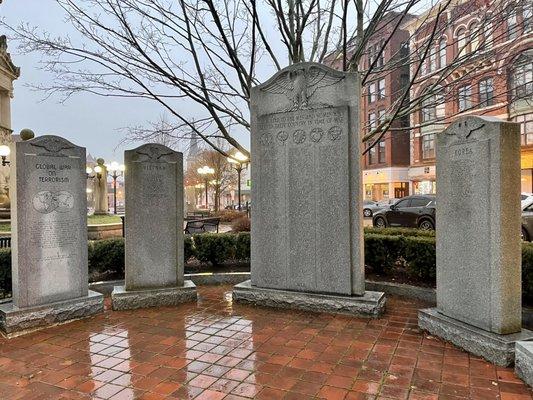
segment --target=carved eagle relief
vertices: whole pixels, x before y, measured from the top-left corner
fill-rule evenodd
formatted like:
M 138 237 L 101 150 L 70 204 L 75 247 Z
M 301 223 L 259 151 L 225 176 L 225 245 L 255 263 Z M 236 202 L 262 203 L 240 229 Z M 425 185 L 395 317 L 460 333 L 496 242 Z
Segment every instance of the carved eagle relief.
M 163 146 L 157 145 L 153 145 L 149 144 L 151 145 L 146 145 L 136 151 L 138 156 L 144 156 L 144 161 L 148 160 L 151 161 L 158 161 L 161 159 L 165 160 L 165 156 L 172 156 L 173 152 Z M 136 158 L 139 160 L 139 157 Z
M 446 135 L 455 136 L 461 141 L 467 140 L 474 132 L 483 128 L 485 124 L 482 119 L 474 118 L 469 118 L 455 122 L 451 125 L 444 131 Z
M 50 135 L 45 135 L 32 140 L 30 143 L 32 146 L 40 148 L 50 153 L 60 153 L 61 151 L 71 149 L 75 147 L 73 144 L 62 138 Z
M 277 79 L 261 88 L 261 90 L 270 93 L 285 95 L 291 103 L 291 108 L 282 111 L 303 110 L 313 108 L 309 102 L 318 89 L 333 85 L 344 79 L 344 76 L 339 76 L 331 75 L 328 71 L 316 66 L 305 66 L 288 70 L 278 76 Z M 317 104 L 317 106 L 324 106 L 324 104 Z

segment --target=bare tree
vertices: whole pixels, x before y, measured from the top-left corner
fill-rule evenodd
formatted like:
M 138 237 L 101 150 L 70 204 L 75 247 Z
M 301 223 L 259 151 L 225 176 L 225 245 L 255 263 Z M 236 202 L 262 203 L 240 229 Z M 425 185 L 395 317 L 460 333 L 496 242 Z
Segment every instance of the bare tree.
M 212 175 L 208 177 L 208 184 L 213 189 L 215 203 L 214 206 L 215 211 L 219 211 L 221 195 L 231 186 L 236 184 L 236 177 L 235 172 L 226 157 L 220 152 L 212 149 L 208 149 L 201 152 L 198 156 L 195 161 L 190 164 L 186 172 L 186 181 L 190 182 L 203 183 L 205 178 L 197 172 L 198 168 L 205 166 L 211 167 L 214 171 Z M 224 149 L 222 145 L 217 144 L 220 148 Z
M 395 102 L 379 125 L 367 131 L 364 140 L 376 141 L 400 118 L 405 118 L 432 100 L 436 102 L 445 99 L 441 89 L 459 68 L 472 64 L 473 58 L 489 57 L 480 51 L 463 53 L 445 67 L 431 74 L 421 74 L 424 64 L 434 56 L 436 44 L 445 28 L 453 23 L 451 10 L 456 6 L 456 1 L 444 0 L 432 7 L 423 17 L 430 23 L 420 25 L 420 29 L 429 29 L 425 38 L 408 47 L 404 53 L 395 55 L 383 65 L 377 65 L 376 58 L 367 66 L 369 39 L 386 29 L 388 34 L 377 54 L 382 54 L 391 38 L 413 14 L 423 11 L 427 2 L 420 0 L 381 0 L 374 2 L 358 0 L 170 0 L 54 0 L 65 12 L 67 22 L 77 31 L 77 37 L 56 37 L 24 24 L 17 27 L 1 22 L 18 42 L 22 52 L 38 51 L 43 54 L 43 68 L 52 73 L 56 79 L 49 85 L 37 85 L 49 95 L 60 94 L 64 100 L 79 92 L 89 92 L 95 95 L 149 99 L 158 103 L 174 119 L 167 133 L 178 139 L 199 136 L 213 149 L 227 157 L 226 147 L 249 154 L 236 137 L 249 132 L 249 101 L 251 88 L 285 65 L 305 61 L 330 62 L 341 59 L 340 69 L 361 72 L 363 85 L 373 76 L 387 74 L 399 65 L 408 65 L 412 76 L 400 93 L 395 93 Z M 479 37 L 485 35 L 483 21 L 491 21 L 494 30 L 504 16 L 500 0 L 481 0 Z M 422 79 L 429 79 L 431 83 L 423 95 L 411 96 L 411 89 Z M 150 136 L 155 126 L 130 131 L 132 137 Z M 224 147 L 219 146 L 217 138 L 223 138 Z M 412 33 L 414 39 L 419 36 L 420 30 Z M 451 39 L 447 46 L 457 46 Z
M 174 124 L 169 121 L 166 114 L 162 114 L 157 121 L 148 123 L 148 126 L 141 125 L 131 126 L 120 129 L 127 134 L 121 142 L 121 144 L 141 142 L 150 143 L 156 143 L 161 144 L 175 150 L 180 151 L 187 150 L 186 146 L 184 146 L 184 138 L 180 136 Z

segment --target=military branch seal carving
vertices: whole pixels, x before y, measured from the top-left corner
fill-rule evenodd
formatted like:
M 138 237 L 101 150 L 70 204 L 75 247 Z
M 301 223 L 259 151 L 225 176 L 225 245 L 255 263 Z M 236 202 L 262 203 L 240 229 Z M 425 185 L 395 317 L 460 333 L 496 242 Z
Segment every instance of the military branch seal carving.
M 264 146 L 271 145 L 272 143 L 272 134 L 267 132 L 268 133 L 265 133 L 261 136 L 260 141 Z
M 342 129 L 338 126 L 332 126 L 328 131 L 328 136 L 331 141 L 334 141 L 339 139 L 341 135 L 342 131 Z
M 318 127 L 313 129 L 312 129 L 310 133 L 310 139 L 314 142 L 318 143 L 321 140 L 324 133 L 323 129 Z
M 47 214 L 55 211 L 61 213 L 65 213 L 69 211 L 73 208 L 74 204 L 74 200 L 72 194 L 67 191 L 41 191 L 36 194 L 32 199 L 32 203 L 35 210 L 40 213 Z
M 285 95 L 291 103 L 290 108 L 279 111 L 290 111 L 312 109 L 318 107 L 324 107 L 324 104 L 312 104 L 311 99 L 318 89 L 333 85 L 344 79 L 344 75 L 339 76 L 317 65 L 308 65 L 297 68 L 290 69 L 282 73 L 271 82 L 262 87 L 261 90 L 270 93 Z
M 75 147 L 74 145 L 67 141 L 61 138 L 53 136 L 43 136 L 32 140 L 31 145 L 42 149 L 49 153 L 57 154 L 63 150 L 71 149 Z
M 304 130 L 299 129 L 299 130 L 294 131 L 293 136 L 293 141 L 298 144 L 299 144 L 303 143 L 306 139 L 306 134 Z
M 279 131 L 277 135 L 278 140 L 281 142 L 285 142 L 287 140 L 289 136 L 288 132 L 284 131 Z

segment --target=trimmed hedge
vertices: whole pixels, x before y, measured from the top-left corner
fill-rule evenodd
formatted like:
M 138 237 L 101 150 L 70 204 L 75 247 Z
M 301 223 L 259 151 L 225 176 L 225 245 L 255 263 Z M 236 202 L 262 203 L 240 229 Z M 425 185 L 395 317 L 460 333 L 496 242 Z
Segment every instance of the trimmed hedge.
M 405 241 L 403 236 L 396 236 L 380 234 L 365 234 L 365 264 L 372 266 L 373 271 L 379 274 L 386 273 L 394 268 L 399 257 L 403 254 L 405 246 Z
M 414 228 L 385 228 L 365 227 L 364 230 L 365 234 L 393 235 L 404 236 L 416 236 L 431 237 L 435 237 L 435 230 L 422 230 Z
M 435 238 L 431 237 L 415 236 L 404 236 L 405 244 L 403 256 L 406 264 L 406 270 L 408 275 L 421 281 L 434 284 L 435 286 L 436 280 L 436 253 Z
M 11 294 L 12 285 L 11 264 L 11 248 L 0 248 L 0 298 L 8 296 Z
M 436 274 L 435 259 L 435 236 L 430 233 L 398 228 L 372 229 L 365 228 L 365 261 L 367 266 L 372 272 L 396 278 L 404 277 L 410 280 L 426 284 L 435 285 Z M 184 257 L 186 261 L 193 257 L 204 263 L 210 263 L 215 267 L 225 262 L 232 261 L 245 261 L 250 259 L 250 235 L 247 231 L 236 234 L 231 233 L 186 235 L 184 242 Z M 114 238 L 89 242 L 88 254 L 90 272 L 107 272 L 124 273 L 124 238 Z M 533 305 L 533 243 L 522 243 L 522 266 L 523 298 L 525 303 Z M 11 293 L 11 249 L 0 249 L 0 292 Z
M 533 243 L 523 243 L 522 248 L 522 282 L 523 298 L 525 302 L 530 305 L 533 305 Z
M 193 235 L 193 241 L 195 249 L 195 257 L 202 262 L 210 262 L 214 267 L 224 262 L 235 258 L 236 248 L 236 235 L 232 234 L 203 233 L 205 234 L 201 234 Z
M 101 273 L 112 272 L 123 275 L 125 270 L 124 249 L 124 240 L 121 238 L 110 238 L 112 239 L 107 239 L 92 241 L 89 242 L 88 253 L 88 261 L 89 271 Z
M 236 246 L 235 253 L 235 258 L 238 260 L 249 260 L 250 258 L 251 236 L 249 232 L 241 232 L 236 235 L 235 246 Z
M 190 258 L 191 258 L 196 256 L 196 252 L 193 244 L 192 237 L 189 235 L 185 235 L 184 238 L 184 259 L 186 263 Z

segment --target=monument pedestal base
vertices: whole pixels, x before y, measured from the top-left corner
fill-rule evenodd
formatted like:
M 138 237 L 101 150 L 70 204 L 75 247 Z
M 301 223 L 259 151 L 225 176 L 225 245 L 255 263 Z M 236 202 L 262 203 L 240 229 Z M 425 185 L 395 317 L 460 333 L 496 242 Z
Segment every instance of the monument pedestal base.
M 249 280 L 234 286 L 233 293 L 233 301 L 238 302 L 268 307 L 297 309 L 316 312 L 338 313 L 364 317 L 377 317 L 384 311 L 386 299 L 383 292 L 366 291 L 363 296 L 349 296 L 321 294 L 262 288 L 251 285 L 251 281 Z
M 515 359 L 515 371 L 518 376 L 527 384 L 533 388 L 533 341 L 527 342 L 517 342 L 515 352 L 516 350 Z
M 186 280 L 183 286 L 179 287 L 163 288 L 155 288 L 127 291 L 124 286 L 115 286 L 111 296 L 113 310 L 129 310 L 133 309 L 176 305 L 190 301 L 195 301 L 197 297 L 196 285 L 191 280 Z
M 72 299 L 38 306 L 23 308 L 16 307 L 12 302 L 0 304 L 0 328 L 3 334 L 8 337 L 13 337 L 21 335 L 37 329 L 88 317 L 95 314 L 102 312 L 104 308 L 103 301 L 103 295 L 89 290 L 88 295 L 85 297 Z
M 502 335 L 490 332 L 484 330 L 452 318 L 448 317 L 441 313 L 435 308 L 419 310 L 418 317 L 418 324 L 420 328 L 453 344 L 471 353 L 484 358 L 493 363 L 500 366 L 509 366 L 513 364 L 515 360 L 515 345 L 518 340 L 533 340 L 533 332 L 524 329 L 520 332 L 512 334 Z

